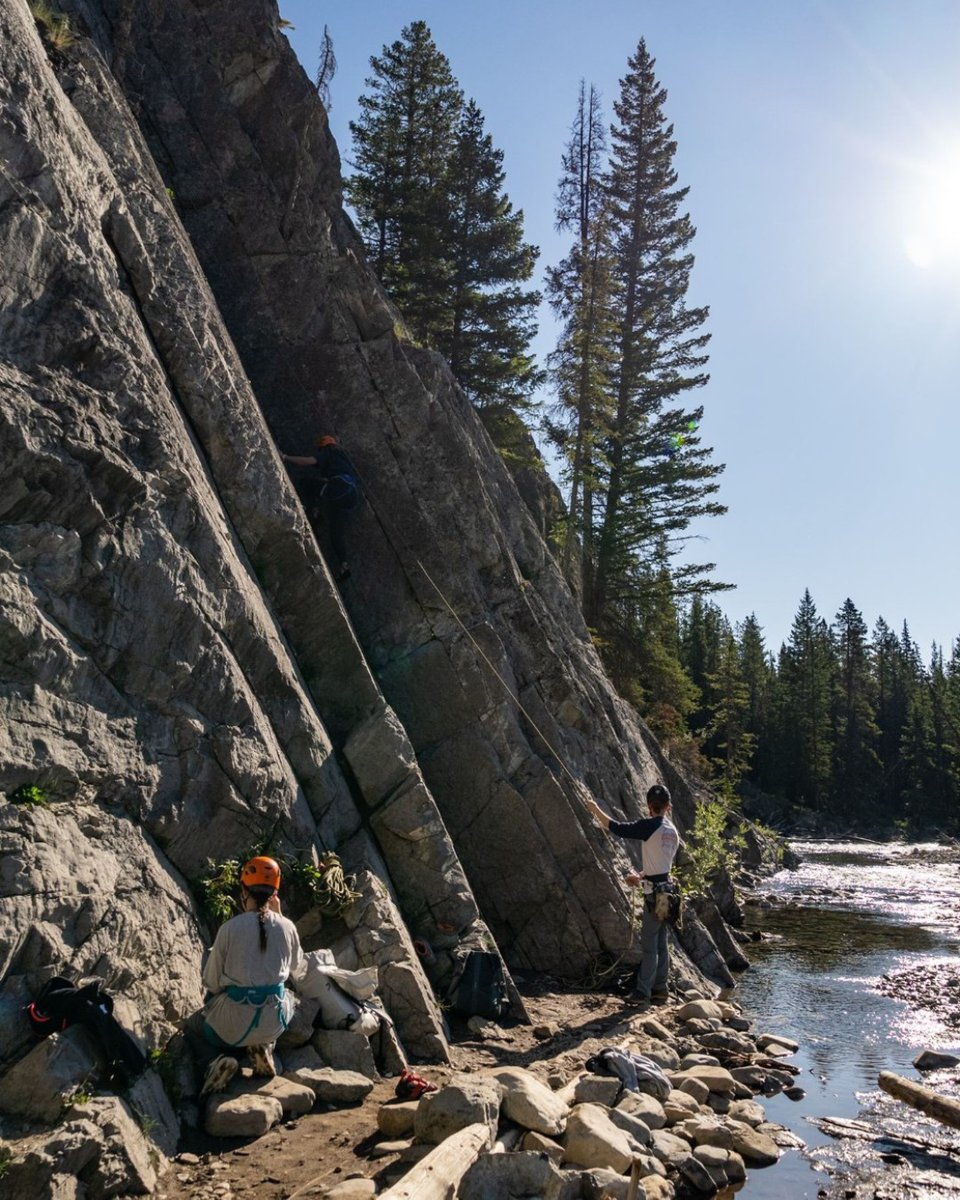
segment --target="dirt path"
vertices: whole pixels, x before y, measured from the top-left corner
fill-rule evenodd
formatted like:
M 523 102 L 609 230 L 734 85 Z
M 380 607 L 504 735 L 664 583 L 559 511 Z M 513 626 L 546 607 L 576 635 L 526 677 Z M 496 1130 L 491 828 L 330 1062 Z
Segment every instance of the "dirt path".
M 394 1097 L 394 1079 L 379 1082 L 361 1105 L 337 1110 L 314 1112 L 284 1123 L 257 1140 L 215 1139 L 188 1132 L 182 1152 L 160 1184 L 156 1196 L 166 1200 L 287 1200 L 321 1196 L 330 1186 L 352 1177 L 372 1177 L 380 1189 L 400 1176 L 405 1169 L 397 1153 L 382 1154 L 376 1120 L 378 1107 Z M 417 1066 L 423 1076 L 440 1084 L 455 1072 L 469 1072 L 502 1065 L 522 1065 L 543 1075 L 560 1074 L 568 1079 L 581 1069 L 585 1060 L 612 1036 L 623 1036 L 626 1021 L 637 1014 L 613 994 L 565 991 L 559 983 L 546 979 L 524 988 L 524 997 L 532 1023 L 503 1030 L 505 1037 L 482 1042 L 462 1026 L 454 1026 L 451 1067 Z

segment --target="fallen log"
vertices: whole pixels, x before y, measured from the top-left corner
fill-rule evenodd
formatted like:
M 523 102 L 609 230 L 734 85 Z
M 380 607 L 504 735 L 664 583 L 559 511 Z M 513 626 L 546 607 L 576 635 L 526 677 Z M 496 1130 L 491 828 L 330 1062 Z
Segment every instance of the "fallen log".
M 924 1086 L 888 1071 L 883 1071 L 878 1078 L 878 1084 L 882 1090 L 940 1122 L 955 1128 L 960 1128 L 960 1101 L 946 1097 Z
M 632 1163 L 630 1178 L 627 1195 L 627 1200 L 638 1200 L 640 1190 L 641 1168 L 641 1161 L 635 1157 Z
M 380 1194 L 379 1200 L 451 1200 L 464 1173 L 481 1154 L 490 1148 L 492 1138 L 489 1126 L 483 1123 L 476 1123 L 458 1131 L 447 1138 L 408 1171 L 401 1181 Z

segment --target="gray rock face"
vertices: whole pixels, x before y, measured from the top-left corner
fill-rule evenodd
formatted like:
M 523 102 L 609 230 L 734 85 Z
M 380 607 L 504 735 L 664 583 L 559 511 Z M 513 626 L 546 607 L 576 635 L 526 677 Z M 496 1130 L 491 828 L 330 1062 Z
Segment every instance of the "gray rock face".
M 73 1027 L 47 1038 L 40 1042 L 5 1074 L 0 1092 L 0 1111 L 28 1120 L 49 1123 L 54 1123 L 69 1106 L 71 1096 L 82 1089 L 89 1090 L 102 1069 L 102 1060 L 90 1035 L 82 1027 Z
M 411 1055 L 446 1060 L 445 1028 L 411 938 L 452 947 L 492 932 L 515 964 L 580 975 L 599 951 L 624 947 L 631 907 L 617 880 L 638 848 L 612 842 L 583 813 L 588 790 L 616 815 L 638 816 L 646 787 L 662 774 L 673 788 L 681 825 L 690 823 L 694 799 L 604 675 L 572 595 L 494 447 L 442 361 L 396 337 L 397 316 L 373 278 L 341 206 L 338 156 L 317 97 L 280 31 L 273 0 L 63 0 L 61 5 L 89 35 L 51 61 L 22 0 L 0 0 L 0 156 L 0 262 L 0 745 L 0 1067 L 25 1054 L 20 1008 L 53 973 L 96 974 L 126 999 L 134 1034 L 157 1046 L 200 1000 L 199 962 L 208 938 L 189 891 L 207 859 L 238 855 L 269 834 L 280 851 L 334 849 L 362 882 L 362 900 L 322 934 L 349 944 L 351 960 L 379 968 L 382 996 Z M 352 525 L 354 575 L 340 596 L 328 572 L 305 480 L 298 495 L 276 451 L 309 449 L 318 419 L 345 441 L 364 478 L 368 503 Z M 42 787 L 49 809 L 11 801 L 22 784 Z
M 387 875 L 380 852 L 367 836 L 316 703 L 321 693 L 331 730 L 396 726 L 349 627 L 308 525 L 281 470 L 255 400 L 163 185 L 115 84 L 86 43 L 79 43 L 54 76 L 25 8 L 6 2 L 0 10 L 5 57 L 0 93 L 23 120 L 0 131 L 9 176 L 1 187 L 20 217 L 0 223 L 0 250 L 6 263 L 32 263 L 0 315 L 0 438 L 4 466 L 0 491 L 0 794 L 24 783 L 41 785 L 53 805 L 48 811 L 1 803 L 0 886 L 10 901 L 11 925 L 0 930 L 0 960 L 7 988 L 34 995 L 48 968 L 98 974 L 117 989 L 132 990 L 146 1033 L 159 1037 L 200 1001 L 198 969 L 204 941 L 182 876 L 195 877 L 206 858 L 242 853 L 256 835 L 275 829 L 283 846 L 337 846 L 348 868 L 367 865 Z M 444 830 L 453 891 L 470 893 Z M 406 1009 L 436 1012 L 424 981 Z M 303 673 L 322 661 L 325 683 L 306 690 Z M 3 1038 L 3 1052 L 20 1053 L 23 1043 Z M 446 1056 L 442 1036 L 434 1038 L 433 1055 Z M 296 664 L 287 640 L 300 634 Z
M 644 789 L 663 768 L 656 745 L 606 680 L 567 586 L 501 460 L 441 360 L 396 338 L 396 315 L 373 278 L 340 204 L 339 159 L 314 91 L 278 29 L 275 8 L 265 0 L 204 3 L 203 14 L 156 0 L 71 0 L 93 31 L 153 144 L 273 436 L 285 451 L 308 449 L 320 423 L 343 438 L 362 475 L 368 503 L 351 528 L 353 576 L 342 598 L 386 701 L 400 721 L 469 876 L 484 916 L 516 964 L 580 971 L 602 946 L 622 943 L 628 904 L 610 869 L 611 856 L 626 865 L 625 851 L 584 820 L 582 794 L 555 766 L 558 753 L 613 812 L 635 815 Z M 400 770 L 388 765 L 390 743 L 403 744 L 399 731 L 359 732 L 349 718 L 338 725 L 335 737 L 372 750 L 368 802 L 388 805 Z M 523 706 L 505 692 L 483 657 L 491 662 Z M 301 660 L 310 689 L 321 671 Z M 690 800 L 677 785 L 678 808 L 689 816 Z M 422 908 L 426 935 L 434 903 Z M 302 568 L 284 582 L 294 590 Z M 314 693 L 323 712 L 329 697 Z

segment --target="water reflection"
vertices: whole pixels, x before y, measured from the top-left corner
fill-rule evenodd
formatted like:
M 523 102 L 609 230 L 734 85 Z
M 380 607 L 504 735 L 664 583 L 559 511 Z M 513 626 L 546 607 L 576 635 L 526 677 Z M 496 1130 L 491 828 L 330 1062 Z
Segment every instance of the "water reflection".
M 768 940 L 748 945 L 747 952 L 755 967 L 742 976 L 737 995 L 761 1032 L 780 1032 L 796 1039 L 802 1048 L 793 1060 L 803 1071 L 797 1082 L 807 1090 L 807 1099 L 795 1105 L 781 1096 L 764 1102 L 769 1117 L 791 1128 L 813 1146 L 829 1140 L 808 1124 L 807 1116 L 858 1117 L 861 1097 L 876 1093 L 878 1071 L 891 1070 L 913 1077 L 912 1060 L 923 1047 L 957 1050 L 957 1034 L 945 1028 L 930 1011 L 884 995 L 877 989 L 882 977 L 955 958 L 958 951 L 957 917 L 960 910 L 960 872 L 955 856 L 934 845 L 823 844 L 807 843 L 794 846 L 804 861 L 797 872 L 781 872 L 762 888 L 775 902 L 773 908 L 747 908 L 747 928 L 760 929 Z M 809 1174 L 782 1162 L 769 1177 L 751 1173 L 745 1194 L 750 1198 L 817 1195 Z
M 787 949 L 805 970 L 824 973 L 865 954 L 903 950 L 925 951 L 940 945 L 941 940 L 935 932 L 922 925 L 893 922 L 878 914 L 837 907 L 803 907 L 792 905 L 763 911 L 752 907 L 747 910 L 747 928 L 758 928 L 778 939 L 775 947 L 769 943 L 756 943 L 750 958 L 756 962 L 782 955 Z M 810 905 L 827 903 L 821 897 L 811 896 Z

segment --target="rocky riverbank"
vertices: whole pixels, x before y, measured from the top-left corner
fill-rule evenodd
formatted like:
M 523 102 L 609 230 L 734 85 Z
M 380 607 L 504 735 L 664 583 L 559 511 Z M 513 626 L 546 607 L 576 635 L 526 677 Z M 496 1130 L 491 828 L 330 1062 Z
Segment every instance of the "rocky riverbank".
M 443 1156 L 442 1146 L 462 1128 L 483 1124 L 482 1145 L 511 1151 L 484 1154 L 465 1173 L 458 1195 L 484 1200 L 521 1195 L 565 1200 L 628 1197 L 633 1163 L 642 1178 L 638 1198 L 705 1197 L 739 1185 L 755 1168 L 774 1167 L 783 1150 L 803 1145 L 793 1133 L 766 1120 L 762 1098 L 795 1086 L 796 1067 L 789 1063 L 794 1044 L 772 1033 L 755 1031 L 737 1004 L 687 994 L 640 1013 L 612 994 L 554 990 L 549 979 L 526 982 L 524 999 L 534 1023 L 506 1029 L 476 1021 L 455 1041 L 452 1066 L 419 1068 L 439 1088 L 415 1103 L 394 1098 L 395 1079 L 377 1080 L 363 1101 L 335 1109 L 327 1102 L 305 1116 L 290 1114 L 268 1134 L 252 1141 L 212 1139 L 196 1133 L 156 1189 L 164 1200 L 222 1200 L 256 1194 L 259 1200 L 299 1200 L 300 1196 L 351 1198 L 382 1196 L 416 1170 L 425 1155 Z M 615 1075 L 596 1073 L 596 1057 L 611 1047 L 646 1057 L 666 1075 L 666 1087 L 641 1074 L 640 1091 L 630 1091 Z M 238 1083 L 237 1095 L 250 1091 L 253 1080 Z

